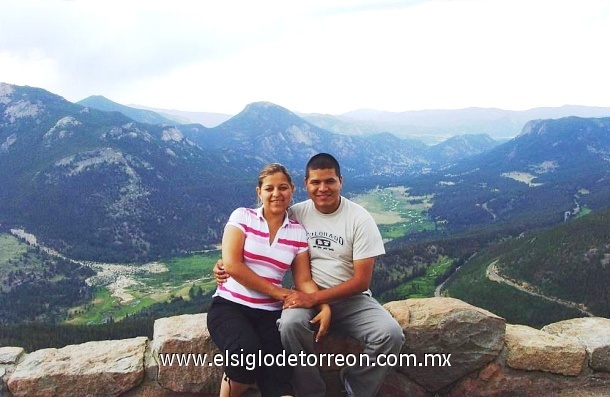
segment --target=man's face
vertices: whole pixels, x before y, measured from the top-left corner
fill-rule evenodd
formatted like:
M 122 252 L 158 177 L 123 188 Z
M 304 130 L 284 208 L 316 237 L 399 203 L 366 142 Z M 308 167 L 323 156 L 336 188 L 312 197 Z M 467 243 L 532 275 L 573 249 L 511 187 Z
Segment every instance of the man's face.
M 335 169 L 310 169 L 308 178 L 305 180 L 306 188 L 310 198 L 312 199 L 317 210 L 323 213 L 332 213 L 338 209 L 340 202 L 340 195 L 342 184 L 342 179 L 336 175 Z

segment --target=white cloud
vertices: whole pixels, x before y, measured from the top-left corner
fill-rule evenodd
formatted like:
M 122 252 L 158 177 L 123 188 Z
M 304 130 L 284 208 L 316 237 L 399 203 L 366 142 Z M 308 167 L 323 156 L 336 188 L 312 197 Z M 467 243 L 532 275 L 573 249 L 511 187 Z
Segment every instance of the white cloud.
M 349 1 L 345 0 L 283 1 L 278 0 L 205 2 L 193 1 L 93 1 L 25 0 L 4 6 L 0 19 L 0 75 L 3 82 L 42 87 L 76 102 L 90 95 L 103 95 L 117 102 L 186 110 L 237 113 L 249 102 L 267 100 L 296 111 L 336 114 L 363 107 L 397 111 L 428 108 L 495 107 L 514 109 L 571 104 L 610 106 L 610 80 L 606 78 L 610 63 L 604 40 L 610 36 L 610 0 L 509 0 Z

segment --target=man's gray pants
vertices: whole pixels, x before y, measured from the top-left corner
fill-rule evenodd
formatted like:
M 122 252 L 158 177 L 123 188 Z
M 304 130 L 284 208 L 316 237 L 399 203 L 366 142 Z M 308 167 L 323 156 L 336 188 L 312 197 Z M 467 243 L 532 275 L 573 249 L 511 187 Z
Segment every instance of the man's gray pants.
M 376 357 L 380 354 L 399 354 L 404 342 L 403 330 L 393 317 L 373 298 L 365 294 L 361 294 L 330 303 L 332 313 L 330 329 L 333 333 L 337 333 L 351 337 L 361 342 L 365 346 L 363 352 L 369 356 L 369 362 L 376 362 Z M 314 330 L 309 321 L 316 315 L 317 309 L 296 308 L 283 310 L 281 318 L 278 322 L 283 346 L 287 353 L 298 354 L 302 351 L 309 354 L 314 354 Z M 349 395 L 357 397 L 374 397 L 391 367 L 383 364 L 373 366 L 345 366 L 341 372 L 342 378 Z M 309 366 L 298 366 L 294 368 L 293 383 L 297 396 L 302 397 L 324 397 L 326 388 L 324 382 L 317 367 Z

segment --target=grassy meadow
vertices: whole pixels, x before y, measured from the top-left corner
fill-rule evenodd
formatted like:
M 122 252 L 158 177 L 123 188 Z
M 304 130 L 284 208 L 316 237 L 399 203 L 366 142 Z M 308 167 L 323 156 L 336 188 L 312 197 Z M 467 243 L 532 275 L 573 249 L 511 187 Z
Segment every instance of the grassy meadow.
M 73 324 L 96 324 L 108 321 L 111 318 L 116 321 L 141 310 L 156 303 L 162 303 L 178 297 L 189 300 L 189 289 L 194 288 L 200 288 L 204 294 L 216 288 L 216 283 L 213 278 L 212 269 L 220 255 L 220 251 L 212 251 L 172 259 L 158 263 L 165 267 L 166 271 L 133 274 L 118 277 L 124 281 L 117 286 L 98 286 L 93 301 L 83 305 L 72 308 L 67 322 Z
M 427 211 L 432 205 L 432 196 L 410 196 L 408 192 L 408 188 L 402 187 L 393 187 L 381 189 L 372 190 L 364 194 L 353 197 L 353 201 L 361 205 L 369 211 L 374 218 L 385 241 L 390 240 L 412 233 L 428 230 L 434 230 L 436 224 L 428 219 Z

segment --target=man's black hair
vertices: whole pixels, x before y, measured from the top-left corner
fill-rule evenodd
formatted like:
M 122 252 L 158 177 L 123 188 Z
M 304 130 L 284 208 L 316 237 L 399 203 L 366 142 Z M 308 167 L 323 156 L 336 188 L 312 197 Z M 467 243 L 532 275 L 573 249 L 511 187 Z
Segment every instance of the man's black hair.
M 333 169 L 338 177 L 341 178 L 340 166 L 337 160 L 331 155 L 327 153 L 319 153 L 310 158 L 307 164 L 306 169 L 306 179 L 309 178 L 309 170 L 328 169 Z

